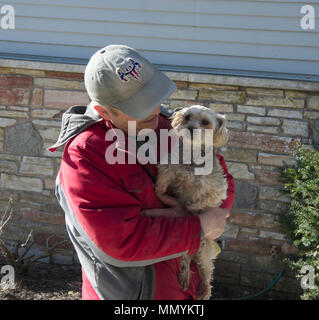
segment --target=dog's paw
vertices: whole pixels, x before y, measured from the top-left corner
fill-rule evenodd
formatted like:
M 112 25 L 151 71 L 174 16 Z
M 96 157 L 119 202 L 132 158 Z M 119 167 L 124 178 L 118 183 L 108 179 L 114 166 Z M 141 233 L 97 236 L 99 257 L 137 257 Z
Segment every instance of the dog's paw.
M 197 293 L 197 299 L 200 300 L 209 300 L 211 296 L 211 292 L 212 286 L 211 287 L 210 283 L 206 282 L 205 283 L 201 282 L 198 288 Z
M 182 290 L 184 291 L 188 290 L 189 286 L 189 282 L 190 282 L 188 278 L 186 277 L 179 277 L 179 283 Z

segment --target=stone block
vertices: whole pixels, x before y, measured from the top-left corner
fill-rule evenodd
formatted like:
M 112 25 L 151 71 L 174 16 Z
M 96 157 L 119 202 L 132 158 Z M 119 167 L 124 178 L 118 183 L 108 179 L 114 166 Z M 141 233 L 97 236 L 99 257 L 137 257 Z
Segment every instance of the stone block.
M 291 135 L 298 137 L 308 137 L 309 135 L 308 123 L 306 122 L 299 121 L 293 120 L 288 120 L 284 119 L 282 129 L 283 127 L 284 134 Z
M 251 211 L 241 212 L 243 211 L 235 212 L 237 211 L 232 211 L 229 220 L 228 218 L 229 223 L 235 224 L 240 226 L 257 228 L 261 227 L 262 228 L 269 228 L 274 229 L 278 228 L 279 224 L 275 215 L 267 213 L 260 211 L 259 212 Z
M 44 92 L 44 106 L 47 107 L 52 108 L 50 107 L 57 108 L 66 109 L 71 106 L 74 105 L 86 105 L 89 103 L 89 99 L 87 94 L 86 92 L 78 91 L 67 91 L 46 89 Z
M 0 87 L 4 87 L 25 88 L 30 88 L 32 85 L 32 77 L 23 75 L 4 74 L 0 74 Z
M 43 89 L 39 88 L 35 88 L 32 90 L 32 94 L 31 105 L 34 106 L 42 106 L 43 104 L 43 96 L 44 94 Z
M 247 126 L 247 131 L 256 132 L 266 133 L 273 134 L 277 134 L 279 133 L 279 129 L 278 127 L 268 126 L 250 125 Z
M 46 127 L 56 127 L 60 128 L 61 126 L 61 120 L 46 120 L 42 119 L 44 120 L 32 120 L 32 122 L 35 126 Z
M 6 137 L 6 152 L 16 154 L 35 156 L 39 156 L 42 151 L 42 147 L 43 143 L 40 135 L 36 129 L 33 126 L 31 122 L 26 122 L 22 123 L 18 123 L 14 126 L 7 130 Z
M 246 89 L 247 95 L 254 95 L 271 96 L 278 96 L 282 97 L 283 95 L 283 90 L 275 89 L 257 88 L 251 87 L 247 87 Z
M 304 108 L 305 104 L 305 100 L 301 99 L 288 98 L 272 97 L 271 96 L 265 97 L 259 96 L 257 97 L 248 97 L 246 101 L 247 106 L 248 105 L 257 106 L 274 107 L 293 108 L 301 109 L 299 108 Z
M 50 109 L 42 108 L 40 109 L 32 109 L 31 112 L 31 117 L 34 118 L 54 118 L 62 111 L 59 109 Z
M 245 127 L 245 124 L 240 122 L 238 122 L 228 121 L 227 123 L 227 127 L 230 129 L 234 129 L 243 131 Z
M 276 126 L 280 125 L 280 119 L 269 117 L 261 117 L 251 116 L 247 116 L 247 122 L 254 124 L 261 125 L 271 125 Z
M 260 186 L 259 191 L 259 198 L 265 200 L 271 200 L 285 202 L 290 203 L 290 197 L 282 192 L 280 188 L 271 187 L 267 186 Z
M 264 151 L 276 152 L 281 153 L 289 153 L 289 144 L 292 138 L 267 135 L 257 133 L 249 132 L 230 132 L 229 142 L 228 140 L 227 146 L 232 147 L 236 147 L 246 149 L 254 149 Z
M 268 243 L 263 242 L 259 240 L 228 240 L 226 243 L 226 249 L 242 253 L 245 253 L 251 255 L 269 255 L 272 245 Z
M 247 182 L 235 180 L 235 200 L 233 206 L 234 209 L 239 208 L 255 208 L 257 203 L 257 191 L 258 193 L 257 186 L 256 186 Z
M 32 76 L 32 77 L 37 76 L 45 76 L 45 71 L 43 70 L 30 69 L 22 68 L 15 68 L 14 71 L 15 73 L 20 74 Z
M 291 155 L 282 155 L 259 152 L 258 157 L 258 163 L 262 165 L 278 166 L 282 166 L 286 163 L 287 165 L 291 165 L 295 162 L 294 161 Z
M 225 229 L 225 230 L 222 236 L 221 235 L 221 239 L 236 239 L 239 231 L 239 227 L 235 225 L 227 223 Z
M 8 110 L 19 111 L 23 111 L 27 112 L 29 111 L 29 107 L 25 106 L 8 106 Z
M 38 130 L 42 138 L 42 139 L 56 142 L 58 138 L 60 133 L 60 128 L 58 127 L 51 127 L 49 128 L 45 128 L 47 129 L 42 128 L 38 128 Z
M 45 187 L 43 188 L 51 190 L 55 190 L 55 179 L 44 179 L 44 183 Z
M 196 83 L 190 82 L 189 84 L 189 88 L 202 89 L 202 88 L 206 89 L 219 90 L 238 90 L 239 88 L 238 86 L 224 85 L 215 84 L 207 83 Z
M 260 200 L 259 203 L 259 208 L 268 212 L 270 212 L 274 214 L 279 214 L 277 215 L 286 214 L 288 211 L 289 213 L 289 204 L 287 203 L 275 201 L 265 200 Z
M 246 162 L 244 163 L 251 162 L 256 162 L 257 158 L 257 150 L 249 150 L 226 147 L 224 146 L 219 148 L 219 152 L 223 155 L 226 161 L 231 161 Z
M 297 110 L 287 110 L 279 109 L 273 108 L 275 109 L 269 109 L 268 112 L 268 116 L 280 117 L 285 118 L 291 118 L 302 119 L 303 117 L 302 112 Z
M 22 160 L 21 159 L 21 156 L 13 155 L 4 153 L 0 153 L 0 160 L 18 161 Z
M 73 90 L 85 90 L 84 82 L 80 81 L 66 80 L 55 78 L 34 78 L 34 86 L 38 87 L 49 88 Z
M 319 111 L 305 111 L 304 114 L 304 118 L 307 119 L 315 120 L 319 120 Z
M 24 88 L 0 88 L 0 104 L 9 105 L 28 105 L 30 97 L 30 89 Z
M 187 86 L 190 84 L 186 81 L 174 81 L 177 88 L 178 89 L 186 89 L 190 86 Z
M 17 119 L 15 118 L 22 119 L 27 119 L 29 116 L 27 112 L 23 112 L 10 110 L 0 110 L 0 117 L 5 117 L 12 118 Z
M 216 112 L 221 113 L 226 113 L 233 112 L 233 106 L 232 104 L 218 103 L 210 103 L 209 106 L 212 109 Z
M 42 223 L 46 223 L 56 225 L 64 225 L 65 221 L 64 216 L 60 215 L 52 214 L 48 213 L 44 213 L 34 209 L 24 209 L 22 210 L 23 218 L 28 221 L 33 221 Z
M 173 93 L 169 98 L 169 99 L 190 100 L 195 100 L 198 94 L 198 91 L 196 90 L 177 90 L 173 92 Z
M 266 109 L 263 107 L 255 107 L 243 105 L 238 105 L 237 107 L 237 111 L 243 113 L 251 114 L 264 115 L 266 114 Z
M 17 172 L 17 165 L 15 161 L 3 160 L 1 160 L 0 163 L 1 172 L 7 173 L 11 173 L 16 174 Z
M 228 121 L 244 121 L 246 116 L 245 114 L 231 113 L 226 113 L 225 116 Z
M 278 240 L 286 240 L 286 235 L 282 233 L 266 230 L 260 230 L 260 238 L 266 238 Z
M 13 125 L 17 122 L 15 119 L 1 118 L 0 119 L 0 127 L 5 128 L 5 127 L 9 127 Z
M 319 110 L 319 96 L 313 95 L 312 95 L 308 97 L 308 109 L 312 109 Z
M 288 98 L 297 98 L 304 99 L 306 98 L 308 93 L 307 92 L 292 90 L 285 90 L 285 96 Z
M 169 105 L 168 107 L 172 109 L 179 107 L 183 107 L 182 108 L 191 106 L 192 105 L 196 104 L 197 103 L 193 100 L 171 100 L 169 101 Z
M 226 163 L 229 172 L 235 179 L 254 180 L 255 178 L 255 177 L 254 173 L 248 171 L 248 165 L 243 163 L 227 162 Z
M 245 92 L 241 91 L 221 91 L 217 90 L 201 89 L 199 92 L 198 100 L 206 100 L 217 101 L 233 103 L 243 103 L 245 98 Z
M 237 239 L 240 240 L 255 240 L 259 239 L 259 230 L 257 228 L 253 228 L 241 227 L 239 232 L 238 235 Z
M 279 181 L 279 171 L 277 167 L 273 166 L 257 165 L 251 164 L 250 166 L 250 170 L 256 174 L 256 179 L 259 184 L 271 185 L 275 185 L 279 186 L 283 184 Z
M 84 81 L 84 73 L 76 72 L 63 72 L 59 71 L 45 70 L 45 77 L 50 78 L 62 78 L 66 79 L 79 80 Z
M 27 191 L 42 192 L 43 190 L 43 184 L 42 180 L 38 178 L 28 177 L 24 177 L 15 175 L 11 175 L 4 173 L 2 173 L 0 177 L 0 189 L 19 190 Z
M 24 156 L 20 165 L 20 173 L 23 174 L 46 176 L 53 176 L 54 172 L 53 164 L 51 159 L 46 158 L 42 157 L 36 157 Z

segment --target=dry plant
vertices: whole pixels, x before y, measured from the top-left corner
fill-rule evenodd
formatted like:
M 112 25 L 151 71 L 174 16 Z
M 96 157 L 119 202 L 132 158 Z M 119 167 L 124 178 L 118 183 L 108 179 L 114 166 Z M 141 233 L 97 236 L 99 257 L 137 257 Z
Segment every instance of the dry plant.
M 68 240 L 64 240 L 59 242 L 53 246 L 49 248 L 49 243 L 50 236 L 47 240 L 46 245 L 46 249 L 47 253 L 39 256 L 32 255 L 26 256 L 34 244 L 34 241 L 30 240 L 32 239 L 33 230 L 31 230 L 26 239 L 22 240 L 16 240 L 13 251 L 12 252 L 1 238 L 3 232 L 5 227 L 12 218 L 13 208 L 13 199 L 14 198 L 10 197 L 8 204 L 4 213 L 0 219 L 0 250 L 7 264 L 13 266 L 17 274 L 21 274 L 25 275 L 28 274 L 29 269 L 32 264 L 42 259 L 49 257 L 49 262 L 52 263 L 52 256 L 56 248 Z

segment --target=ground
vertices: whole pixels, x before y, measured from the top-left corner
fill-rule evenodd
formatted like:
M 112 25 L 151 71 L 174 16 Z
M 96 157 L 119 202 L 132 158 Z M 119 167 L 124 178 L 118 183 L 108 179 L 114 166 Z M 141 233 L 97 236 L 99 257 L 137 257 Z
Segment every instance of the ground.
M 27 276 L 16 276 L 16 288 L 14 289 L 2 290 L 0 286 L 0 300 L 81 300 L 81 268 L 77 265 L 69 266 L 71 265 L 62 265 L 43 263 L 36 263 L 31 268 Z
M 3 300 L 81 300 L 81 269 L 79 265 L 65 265 L 44 263 L 38 262 L 31 266 L 28 276 L 16 276 L 16 289 L 4 290 L 0 288 L 0 301 Z M 217 300 L 227 300 L 240 299 L 254 293 L 258 293 L 260 289 L 251 289 L 241 287 L 237 287 L 233 285 L 226 287 L 220 284 L 215 284 L 212 299 Z M 282 293 L 271 290 L 266 293 L 254 298 L 255 299 L 269 300 L 296 299 L 297 296 L 288 294 L 284 297 Z M 0 269 L 3 264 L 0 260 Z

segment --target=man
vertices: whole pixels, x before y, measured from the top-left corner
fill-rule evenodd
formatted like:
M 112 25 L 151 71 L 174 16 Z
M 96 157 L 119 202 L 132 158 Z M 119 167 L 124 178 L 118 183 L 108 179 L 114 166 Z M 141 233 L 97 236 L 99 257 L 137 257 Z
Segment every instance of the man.
M 129 121 L 134 121 L 137 133 L 144 129 L 153 129 L 158 134 L 160 129 L 171 129 L 167 109 L 159 105 L 177 88 L 173 82 L 133 49 L 122 45 L 110 45 L 96 52 L 89 61 L 85 71 L 85 83 L 88 94 L 92 101 L 89 106 L 73 106 L 63 115 L 61 132 L 58 141 L 48 150 L 53 151 L 66 144 L 60 169 L 56 182 L 56 195 L 65 213 L 67 231 L 77 253 L 82 266 L 83 283 L 82 288 L 82 299 L 196 299 L 196 289 L 199 283 L 199 275 L 195 264 L 190 265 L 193 272 L 188 291 L 184 292 L 180 289 L 177 278 L 181 256 L 185 254 L 194 254 L 198 249 L 201 237 L 216 239 L 224 232 L 227 217 L 234 200 L 234 187 L 233 178 L 228 172 L 222 156 L 218 157 L 224 169 L 229 184 L 228 197 L 219 208 L 209 208 L 199 215 L 192 215 L 185 211 L 178 201 L 168 195 L 158 199 L 154 192 L 154 183 L 156 179 L 156 166 L 152 164 L 111 164 L 105 158 L 106 150 L 114 141 L 106 141 L 106 133 L 121 129 L 127 135 Z M 124 152 L 127 157 L 131 156 L 129 150 L 118 147 L 117 152 Z

